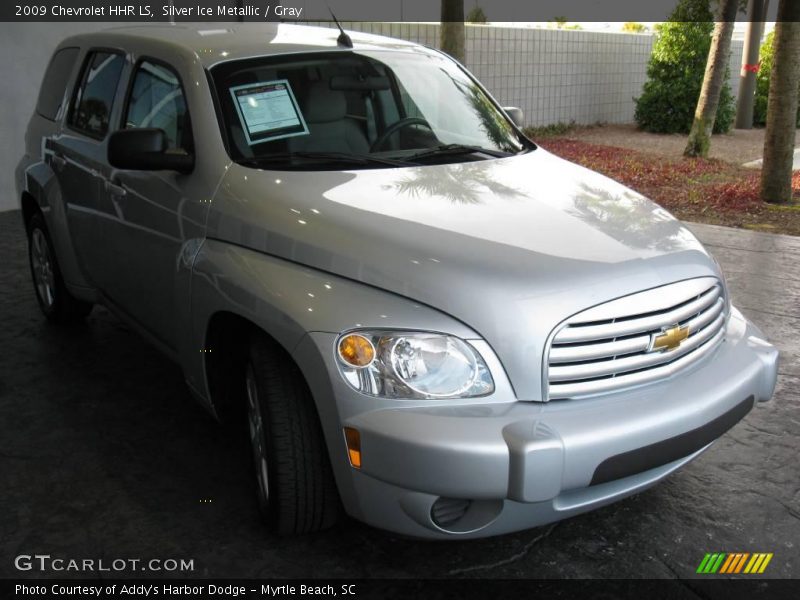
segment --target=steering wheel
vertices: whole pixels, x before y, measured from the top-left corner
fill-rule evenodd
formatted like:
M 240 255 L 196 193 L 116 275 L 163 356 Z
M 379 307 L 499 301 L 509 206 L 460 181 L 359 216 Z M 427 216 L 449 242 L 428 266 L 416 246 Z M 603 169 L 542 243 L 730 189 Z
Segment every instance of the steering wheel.
M 370 148 L 370 152 L 375 152 L 382 147 L 391 136 L 399 130 L 410 126 L 419 125 L 424 126 L 433 131 L 432 127 L 425 119 L 418 117 L 408 117 L 399 120 L 387 127 L 384 131 L 373 143 Z

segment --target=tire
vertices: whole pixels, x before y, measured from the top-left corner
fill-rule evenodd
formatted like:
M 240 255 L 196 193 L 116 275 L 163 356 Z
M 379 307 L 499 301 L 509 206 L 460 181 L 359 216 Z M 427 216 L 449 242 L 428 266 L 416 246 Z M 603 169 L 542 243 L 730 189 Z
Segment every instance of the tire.
M 92 309 L 92 304 L 74 298 L 67 289 L 60 271 L 53 246 L 42 213 L 36 213 L 31 218 L 28 225 L 28 248 L 29 262 L 34 289 L 41 311 L 52 322 L 59 324 L 73 323 L 84 319 Z
M 338 518 L 339 500 L 321 427 L 312 396 L 302 375 L 292 359 L 273 341 L 262 334 L 255 334 L 252 339 L 249 356 L 244 372 L 248 423 L 255 467 L 260 509 L 269 527 L 281 536 L 315 532 L 332 526 Z

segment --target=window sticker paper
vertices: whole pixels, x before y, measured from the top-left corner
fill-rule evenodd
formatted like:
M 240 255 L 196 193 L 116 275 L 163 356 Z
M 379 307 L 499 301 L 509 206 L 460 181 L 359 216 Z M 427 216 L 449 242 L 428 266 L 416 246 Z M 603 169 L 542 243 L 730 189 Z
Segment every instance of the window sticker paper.
M 252 145 L 278 139 L 302 135 L 307 135 L 309 131 L 287 79 L 231 87 L 230 91 L 236 107 L 248 145 Z

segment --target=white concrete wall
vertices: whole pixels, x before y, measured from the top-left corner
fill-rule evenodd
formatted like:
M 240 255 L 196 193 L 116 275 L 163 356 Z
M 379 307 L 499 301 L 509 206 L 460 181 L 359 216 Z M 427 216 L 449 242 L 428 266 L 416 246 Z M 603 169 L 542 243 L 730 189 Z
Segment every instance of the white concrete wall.
M 581 124 L 633 122 L 634 97 L 638 96 L 646 79 L 646 66 L 653 43 L 653 36 L 574 31 L 467 26 L 466 65 L 487 87 L 501 104 L 523 108 L 527 125 L 542 125 L 574 121 Z M 25 128 L 36 100 L 41 79 L 52 51 L 60 40 L 75 33 L 108 28 L 110 24 L 88 23 L 0 23 L 0 56 L 4 56 L 0 69 L 0 140 L 0 211 L 18 207 L 12 173 L 20 156 Z M 439 24 L 391 23 L 344 23 L 345 28 L 400 38 L 436 47 L 439 40 Z M 733 41 L 731 60 L 731 84 L 735 96 L 742 53 L 742 41 Z
M 652 35 L 645 35 L 533 28 L 529 29 L 474 25 L 468 25 L 466 31 L 465 64 L 503 105 L 523 108 L 526 125 L 536 126 L 575 121 L 579 124 L 610 123 L 629 123 L 633 121 L 635 106 L 634 98 L 639 96 L 646 79 L 646 69 L 654 39 Z M 348 22 L 342 25 L 348 29 L 395 37 L 435 47 L 439 46 L 439 25 L 427 23 L 370 23 Z M 731 51 L 731 86 L 735 98 L 743 48 L 743 41 L 733 41 Z M 331 23 L 314 23 L 332 27 Z

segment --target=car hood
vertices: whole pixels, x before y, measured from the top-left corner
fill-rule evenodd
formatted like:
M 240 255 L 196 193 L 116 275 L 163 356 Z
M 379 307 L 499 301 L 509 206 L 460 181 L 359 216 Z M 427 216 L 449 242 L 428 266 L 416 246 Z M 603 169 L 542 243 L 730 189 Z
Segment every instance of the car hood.
M 207 235 L 368 284 L 425 303 L 462 321 L 491 345 L 500 358 L 520 399 L 540 399 L 543 349 L 549 333 L 565 318 L 585 308 L 628 294 L 686 278 L 718 274 L 716 266 L 696 238 L 669 213 L 637 193 L 601 175 L 554 156 L 540 148 L 524 155 L 485 161 L 416 167 L 324 172 L 261 171 L 232 164 L 211 205 Z

